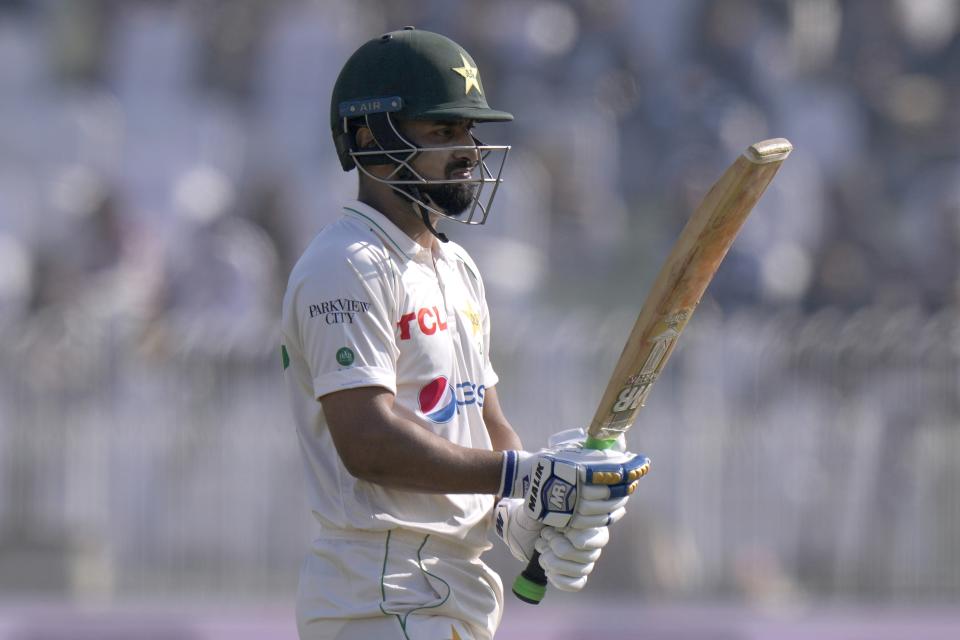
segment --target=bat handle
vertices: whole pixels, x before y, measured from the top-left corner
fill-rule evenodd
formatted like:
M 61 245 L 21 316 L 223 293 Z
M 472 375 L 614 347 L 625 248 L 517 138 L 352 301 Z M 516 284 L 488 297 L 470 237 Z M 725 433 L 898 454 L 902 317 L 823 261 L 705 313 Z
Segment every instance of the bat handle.
M 535 550 L 527 566 L 521 574 L 515 579 L 512 590 L 516 597 L 524 602 L 535 605 L 539 604 L 545 596 L 547 587 L 547 579 L 544 571 L 539 562 L 540 553 Z

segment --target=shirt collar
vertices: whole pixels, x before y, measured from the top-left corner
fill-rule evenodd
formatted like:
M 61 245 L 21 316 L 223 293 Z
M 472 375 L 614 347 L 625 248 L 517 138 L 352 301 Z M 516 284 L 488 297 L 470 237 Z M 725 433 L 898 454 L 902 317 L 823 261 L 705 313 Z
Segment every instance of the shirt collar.
M 360 201 L 351 201 L 344 205 L 344 211 L 347 216 L 355 219 L 366 225 L 375 233 L 386 241 L 388 245 L 410 261 L 424 248 L 415 241 L 398 227 L 387 217 L 372 207 Z

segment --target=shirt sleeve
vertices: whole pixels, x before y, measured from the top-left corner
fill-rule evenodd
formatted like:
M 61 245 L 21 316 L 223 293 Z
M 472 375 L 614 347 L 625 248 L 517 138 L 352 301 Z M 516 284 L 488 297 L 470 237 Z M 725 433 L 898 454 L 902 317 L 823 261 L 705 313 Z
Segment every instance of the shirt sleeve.
M 491 338 L 491 325 L 489 312 L 485 297 L 482 298 L 483 318 L 482 324 L 483 328 L 484 362 L 484 378 L 483 385 L 489 388 L 496 385 L 499 380 L 498 375 L 494 369 L 490 358 Z
M 396 394 L 396 364 L 399 353 L 391 318 L 395 315 L 396 295 L 387 257 L 374 256 L 368 247 L 334 259 L 323 260 L 322 268 L 312 269 L 301 281 L 292 303 L 298 326 L 297 332 L 303 356 L 309 366 L 315 398 L 340 390 L 377 385 Z
M 478 283 L 478 295 L 481 308 L 483 339 L 484 378 L 483 383 L 485 387 L 493 387 L 498 383 L 499 377 L 492 364 L 490 355 L 491 347 L 491 318 L 485 294 L 485 287 L 482 279 L 476 267 L 471 261 L 467 263 L 472 267 Z

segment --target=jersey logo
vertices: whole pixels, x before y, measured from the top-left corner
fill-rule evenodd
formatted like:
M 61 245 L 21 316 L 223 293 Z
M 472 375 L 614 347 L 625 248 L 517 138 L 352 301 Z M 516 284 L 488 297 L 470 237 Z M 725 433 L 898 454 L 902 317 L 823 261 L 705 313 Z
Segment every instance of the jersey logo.
M 480 314 L 476 311 L 474 309 L 472 305 L 468 303 L 464 312 L 469 319 L 473 337 L 476 336 L 482 331 L 482 323 Z
M 310 318 L 324 317 L 326 324 L 354 324 L 358 314 L 366 314 L 371 307 L 371 303 L 359 300 L 341 298 L 308 305 L 308 311 Z
M 445 376 L 439 376 L 423 387 L 420 391 L 418 398 L 421 412 L 431 421 L 437 423 L 446 423 L 452 419 L 457 409 L 457 400 L 453 389 Z
M 446 315 L 441 316 L 439 308 L 435 306 L 431 308 L 419 308 L 416 313 L 407 313 L 402 316 L 397 324 L 400 330 L 400 340 L 411 340 L 411 324 L 415 321 L 421 332 L 425 335 L 432 335 L 439 331 L 446 331 L 448 327 L 446 320 Z

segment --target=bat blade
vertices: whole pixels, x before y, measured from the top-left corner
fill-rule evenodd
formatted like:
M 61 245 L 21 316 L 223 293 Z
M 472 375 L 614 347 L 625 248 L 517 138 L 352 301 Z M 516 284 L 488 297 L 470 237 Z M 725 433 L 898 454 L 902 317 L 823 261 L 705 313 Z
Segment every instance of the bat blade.
M 608 448 L 631 427 L 692 314 L 743 224 L 792 149 L 791 143 L 782 137 L 754 143 L 743 152 L 711 188 L 685 226 L 658 274 L 637 318 L 587 431 L 586 448 L 601 449 Z M 534 551 L 534 556 L 512 586 L 514 594 L 526 603 L 538 604 L 545 595 L 547 580 L 539 561 L 539 554 Z
M 792 149 L 791 143 L 782 137 L 752 144 L 724 173 L 712 187 L 685 226 L 658 274 L 634 325 L 588 429 L 588 446 L 602 447 L 604 443 L 615 439 L 632 425 L 700 300 L 744 222 Z

